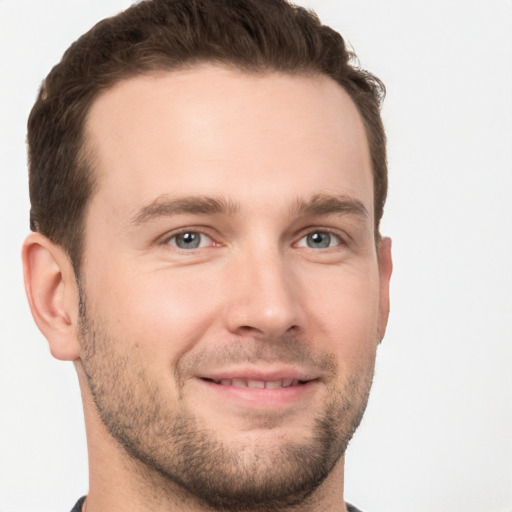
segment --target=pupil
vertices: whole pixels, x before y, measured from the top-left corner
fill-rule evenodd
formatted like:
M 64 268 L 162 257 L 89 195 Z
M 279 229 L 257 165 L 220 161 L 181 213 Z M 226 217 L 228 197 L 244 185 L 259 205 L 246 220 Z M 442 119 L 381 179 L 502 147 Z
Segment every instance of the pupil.
M 330 241 L 330 235 L 327 233 L 322 233 L 316 232 L 318 233 L 313 233 L 307 238 L 309 238 L 310 246 L 317 247 L 325 248 L 329 247 Z
M 199 243 L 199 236 L 195 233 L 184 233 L 178 237 L 176 242 L 179 247 L 184 248 L 190 248 L 190 247 L 194 248 L 198 247 Z

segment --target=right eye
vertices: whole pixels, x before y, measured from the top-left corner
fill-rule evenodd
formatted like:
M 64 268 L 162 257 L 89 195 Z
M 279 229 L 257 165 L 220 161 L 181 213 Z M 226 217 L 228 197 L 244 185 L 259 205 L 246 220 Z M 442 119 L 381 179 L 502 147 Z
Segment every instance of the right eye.
M 188 250 L 206 247 L 212 245 L 213 243 L 212 239 L 203 233 L 192 231 L 185 231 L 174 235 L 168 239 L 167 244 L 177 247 L 181 249 Z

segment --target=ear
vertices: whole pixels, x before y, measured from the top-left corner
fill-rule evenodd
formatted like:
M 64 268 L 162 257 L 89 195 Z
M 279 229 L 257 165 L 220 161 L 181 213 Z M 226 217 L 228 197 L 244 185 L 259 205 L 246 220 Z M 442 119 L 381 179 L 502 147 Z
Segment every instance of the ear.
M 47 238 L 39 233 L 33 233 L 27 237 L 23 245 L 22 254 L 25 288 L 32 315 L 39 329 L 48 340 L 51 352 L 54 357 L 61 360 L 74 360 L 78 358 L 80 353 L 80 345 L 77 338 L 78 308 L 79 300 L 78 289 L 72 265 L 68 256 L 62 248 L 54 244 Z
M 385 237 L 380 242 L 378 248 L 379 275 L 380 283 L 379 321 L 379 340 L 382 341 L 385 333 L 389 315 L 390 308 L 389 285 L 393 267 L 391 251 L 391 238 Z

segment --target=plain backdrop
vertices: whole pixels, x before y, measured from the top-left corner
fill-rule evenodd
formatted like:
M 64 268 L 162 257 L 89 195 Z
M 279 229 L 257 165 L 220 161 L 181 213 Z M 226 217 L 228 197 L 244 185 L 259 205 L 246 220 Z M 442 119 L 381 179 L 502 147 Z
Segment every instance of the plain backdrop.
M 347 453 L 346 498 L 366 512 L 512 512 L 512 2 L 508 0 L 457 1 L 305 0 L 300 3 L 314 7 L 324 22 L 338 29 L 357 51 L 362 65 L 384 80 L 388 93 L 383 113 L 389 139 L 390 192 L 382 230 L 394 239 L 395 272 L 392 281 L 392 310 L 388 332 L 379 350 L 375 382 L 367 413 Z M 70 43 L 95 22 L 130 5 L 127 0 L 0 0 L 0 316 L 0 512 L 67 512 L 88 487 L 85 435 L 78 387 L 73 365 L 53 360 L 30 315 L 23 289 L 19 247 L 28 231 L 28 202 L 25 145 L 25 123 L 39 84 Z

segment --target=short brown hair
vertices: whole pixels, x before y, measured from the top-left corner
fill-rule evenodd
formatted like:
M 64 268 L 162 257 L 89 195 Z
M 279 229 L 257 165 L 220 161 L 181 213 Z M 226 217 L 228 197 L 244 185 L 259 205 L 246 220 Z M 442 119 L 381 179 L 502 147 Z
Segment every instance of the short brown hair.
M 281 0 L 146 0 L 135 4 L 116 16 L 103 20 L 73 43 L 47 77 L 42 85 L 28 122 L 29 177 L 31 205 L 30 220 L 32 230 L 39 231 L 66 250 L 73 264 L 75 272 L 79 271 L 83 247 L 84 221 L 86 207 L 94 189 L 94 174 L 83 144 L 84 124 L 91 105 L 100 92 L 127 78 L 153 71 L 172 70 L 202 62 L 224 63 L 248 72 L 276 71 L 291 74 L 322 74 L 331 77 L 345 89 L 356 105 L 364 121 L 373 165 L 375 233 L 377 238 L 387 191 L 386 140 L 379 109 L 384 95 L 384 86 L 377 78 L 354 64 L 355 55 L 348 49 L 341 35 L 321 23 L 315 13 Z

